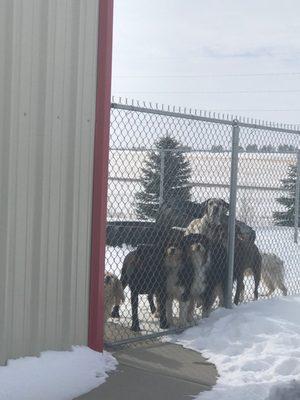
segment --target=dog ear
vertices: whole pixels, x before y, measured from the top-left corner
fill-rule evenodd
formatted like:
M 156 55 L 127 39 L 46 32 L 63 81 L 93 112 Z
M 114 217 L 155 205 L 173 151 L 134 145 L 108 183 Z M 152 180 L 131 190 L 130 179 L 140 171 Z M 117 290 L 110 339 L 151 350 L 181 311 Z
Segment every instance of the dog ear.
M 226 211 L 229 211 L 230 206 L 229 203 L 228 203 L 224 200 L 222 198 L 222 204 Z
M 207 200 L 202 203 L 201 202 L 203 213 L 202 211 L 202 216 L 207 213 L 208 205 L 208 203 L 210 199 L 207 199 Z

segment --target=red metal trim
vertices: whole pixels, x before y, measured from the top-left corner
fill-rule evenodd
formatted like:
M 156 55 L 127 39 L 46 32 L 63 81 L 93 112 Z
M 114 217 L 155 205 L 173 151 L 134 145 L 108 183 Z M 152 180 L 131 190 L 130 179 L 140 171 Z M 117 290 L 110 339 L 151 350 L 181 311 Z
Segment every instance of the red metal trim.
M 90 273 L 90 286 L 88 346 L 97 351 L 103 352 L 104 320 L 104 292 L 103 288 L 106 232 L 107 192 L 109 141 L 110 109 L 111 89 L 112 49 L 113 13 L 113 0 L 99 0 L 98 41 L 97 72 L 96 110 L 95 119 L 94 150 L 93 191 L 92 218 L 91 256 Z

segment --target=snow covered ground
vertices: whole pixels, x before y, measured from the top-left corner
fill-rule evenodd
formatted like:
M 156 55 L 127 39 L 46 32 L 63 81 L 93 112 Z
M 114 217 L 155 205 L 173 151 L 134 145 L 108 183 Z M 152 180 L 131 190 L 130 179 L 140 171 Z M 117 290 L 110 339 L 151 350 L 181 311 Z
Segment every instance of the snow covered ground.
M 70 351 L 48 351 L 41 353 L 40 357 L 27 357 L 16 360 L 9 360 L 7 366 L 0 367 L 0 400 L 71 400 L 91 390 L 105 382 L 108 372 L 116 369 L 117 361 L 109 353 L 105 352 L 102 354 L 82 346 L 76 346 Z
M 295 400 L 300 399 L 300 381 L 292 380 L 293 381 L 287 383 L 283 383 L 276 385 L 271 388 L 269 396 L 266 400 Z
M 198 326 L 189 329 L 180 335 L 168 339 L 186 347 L 200 352 L 216 365 L 220 376 L 217 383 L 213 390 L 199 395 L 199 400 L 287 400 L 299 400 L 300 387 L 300 296 L 287 297 L 267 300 L 240 305 L 232 310 L 219 309 L 213 312 L 209 319 L 202 320 Z

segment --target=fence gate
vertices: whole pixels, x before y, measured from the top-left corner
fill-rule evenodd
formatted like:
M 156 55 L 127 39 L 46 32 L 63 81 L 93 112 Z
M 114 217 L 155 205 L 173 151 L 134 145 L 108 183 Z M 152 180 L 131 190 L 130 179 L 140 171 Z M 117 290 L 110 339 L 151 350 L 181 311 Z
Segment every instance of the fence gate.
M 299 209 L 299 156 L 297 164 L 297 153 L 299 146 L 299 132 L 291 127 L 255 123 L 223 116 L 208 115 L 184 110 L 158 109 L 144 106 L 113 103 L 111 107 L 111 125 L 109 170 L 106 272 L 115 276 L 106 279 L 105 293 L 108 312 L 112 304 L 111 295 L 118 307 L 114 308 L 114 318 L 107 316 L 105 331 L 105 340 L 107 344 L 123 343 L 158 336 L 181 329 L 196 323 L 206 311 L 205 297 L 216 307 L 220 304 L 231 308 L 237 288 L 241 269 L 245 287 L 241 287 L 239 302 L 253 300 L 257 265 L 263 267 L 271 252 L 284 263 L 285 275 L 285 285 L 289 294 L 300 292 L 299 254 L 297 240 Z M 190 223 L 206 213 L 220 229 L 213 230 L 209 243 L 193 237 L 185 231 Z M 282 293 L 282 288 L 270 288 L 262 273 L 258 288 L 258 297 L 275 296 Z M 111 289 L 116 278 L 121 279 L 124 286 L 124 302 L 120 297 L 120 292 Z M 207 254 L 212 254 L 215 271 L 208 273 L 204 261 Z M 164 310 L 153 314 L 153 307 L 166 302 L 167 325 L 162 317 Z M 130 296 L 133 292 L 138 293 L 138 319 L 131 306 L 136 307 L 136 296 Z M 195 266 L 194 257 L 198 254 L 202 261 L 202 269 Z M 214 203 L 207 205 L 207 199 L 219 199 Z M 179 314 L 179 300 L 182 308 Z M 253 268 L 251 273 L 246 267 Z

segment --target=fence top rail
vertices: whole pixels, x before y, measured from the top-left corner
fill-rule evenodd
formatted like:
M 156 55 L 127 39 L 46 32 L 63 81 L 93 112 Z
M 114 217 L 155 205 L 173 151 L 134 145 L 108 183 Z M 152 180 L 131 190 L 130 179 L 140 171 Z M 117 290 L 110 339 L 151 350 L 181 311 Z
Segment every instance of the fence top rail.
M 155 108 L 153 108 L 150 102 L 150 107 L 143 101 L 141 107 L 138 101 L 136 106 L 133 101 L 132 104 L 115 103 L 114 100 L 111 104 L 111 108 L 129 111 L 133 111 L 141 113 L 145 113 L 171 117 L 192 120 L 194 120 L 219 124 L 230 126 L 237 125 L 240 127 L 261 130 L 265 130 L 300 135 L 300 127 L 289 124 L 282 124 L 245 118 L 240 118 L 230 115 L 222 115 L 211 112 L 193 110 L 184 108 L 183 110 L 179 107 L 178 109 L 167 106 L 167 110 L 162 106 L 160 109 L 156 103 Z

